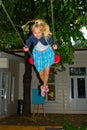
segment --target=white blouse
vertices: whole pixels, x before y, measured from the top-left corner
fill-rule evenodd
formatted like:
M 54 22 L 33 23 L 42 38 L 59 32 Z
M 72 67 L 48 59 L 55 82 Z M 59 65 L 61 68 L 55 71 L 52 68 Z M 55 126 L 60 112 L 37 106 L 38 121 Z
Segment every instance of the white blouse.
M 38 51 L 42 51 L 46 50 L 49 46 L 50 45 L 43 45 L 40 41 L 36 44 L 35 49 Z

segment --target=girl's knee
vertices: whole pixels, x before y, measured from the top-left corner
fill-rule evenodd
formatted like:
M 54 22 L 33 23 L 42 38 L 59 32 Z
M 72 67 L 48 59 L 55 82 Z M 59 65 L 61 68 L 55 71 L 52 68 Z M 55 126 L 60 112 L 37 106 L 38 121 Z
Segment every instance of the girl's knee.
M 45 75 L 47 78 L 49 76 L 49 72 L 46 72 Z
M 39 75 L 44 75 L 44 71 L 40 72 L 39 71 Z

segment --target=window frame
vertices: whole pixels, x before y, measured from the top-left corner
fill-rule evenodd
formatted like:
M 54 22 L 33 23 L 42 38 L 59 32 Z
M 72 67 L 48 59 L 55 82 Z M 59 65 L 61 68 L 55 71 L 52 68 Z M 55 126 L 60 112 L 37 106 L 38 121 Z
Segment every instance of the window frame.
M 49 78 L 50 78 L 50 74 L 52 77 L 54 74 L 54 78 L 53 82 L 49 82 L 49 79 L 48 81 L 49 92 L 47 93 L 46 94 L 46 101 L 49 102 L 55 102 L 56 100 L 56 89 L 55 76 L 55 67 L 53 66 L 52 65 L 50 69 L 54 69 L 53 72 L 50 70 Z M 52 92 L 50 92 L 50 88 L 49 86 L 51 85 L 55 85 L 53 86 L 54 92 L 54 100 L 47 99 L 50 97 L 48 97 L 49 93 L 50 93 L 51 96 Z

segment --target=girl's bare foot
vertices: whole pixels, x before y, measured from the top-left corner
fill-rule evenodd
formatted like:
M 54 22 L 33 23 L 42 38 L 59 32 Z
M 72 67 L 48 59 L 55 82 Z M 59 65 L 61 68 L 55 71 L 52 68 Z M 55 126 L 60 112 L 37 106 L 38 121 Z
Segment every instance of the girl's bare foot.
M 45 94 L 45 89 L 43 85 L 40 87 L 41 91 L 41 96 L 43 96 L 44 98 Z
M 45 88 L 45 91 L 46 93 L 49 92 L 49 89 L 47 85 Z

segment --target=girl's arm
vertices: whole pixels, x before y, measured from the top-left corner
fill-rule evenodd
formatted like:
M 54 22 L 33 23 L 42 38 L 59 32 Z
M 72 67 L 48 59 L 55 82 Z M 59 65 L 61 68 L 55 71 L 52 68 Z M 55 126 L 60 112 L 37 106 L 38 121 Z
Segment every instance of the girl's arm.
M 25 46 L 23 47 L 23 51 L 26 52 L 30 51 L 29 50 L 30 45 L 31 47 L 32 41 L 32 35 L 29 36 L 31 37 L 29 37 L 27 42 Z
M 23 48 L 24 53 L 25 52 L 28 52 L 29 50 L 29 48 L 26 44 Z
M 54 50 L 57 50 L 58 46 L 56 44 L 52 44 L 54 45 L 52 46 Z
M 52 46 L 55 51 L 58 47 L 58 43 L 55 41 L 54 41 L 53 37 L 49 37 L 48 40 L 48 42 L 51 46 L 52 44 Z

